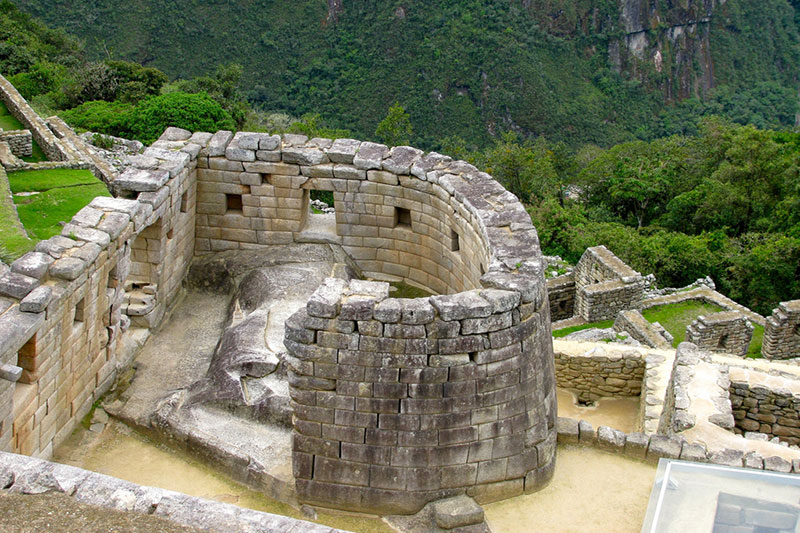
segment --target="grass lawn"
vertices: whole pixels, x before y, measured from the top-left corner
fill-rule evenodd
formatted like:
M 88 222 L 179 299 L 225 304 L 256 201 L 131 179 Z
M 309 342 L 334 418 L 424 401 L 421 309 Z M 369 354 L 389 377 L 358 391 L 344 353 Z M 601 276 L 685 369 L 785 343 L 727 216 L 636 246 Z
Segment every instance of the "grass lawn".
M 569 327 L 558 330 L 552 332 L 552 336 L 555 338 L 560 338 L 570 334 L 577 331 L 593 328 L 605 329 L 609 328 L 613 326 L 614 320 L 606 320 L 606 321 L 584 324 L 582 325 Z
M 677 347 L 685 338 L 685 333 L 686 327 L 692 323 L 698 316 L 723 311 L 724 309 L 716 305 L 693 300 L 683 302 L 655 307 L 643 311 L 642 314 L 649 322 L 659 322 L 674 338 L 673 346 Z
M 56 169 L 51 170 L 37 170 L 14 172 L 8 173 L 9 181 L 12 193 L 17 194 L 21 192 L 41 192 L 56 188 L 71 187 L 81 185 L 93 185 L 99 183 L 99 180 L 88 170 Z
M 29 171 L 15 172 L 8 175 L 19 217 L 29 236 L 35 241 L 42 240 L 61 233 L 62 223 L 66 223 L 81 209 L 98 196 L 110 196 L 106 186 L 98 180 L 87 170 L 59 170 Z M 33 195 L 19 195 L 23 192 L 39 192 Z
M 692 300 L 684 302 L 655 307 L 642 311 L 643 316 L 650 322 L 659 322 L 674 338 L 673 346 L 677 347 L 679 343 L 684 341 L 686 328 L 690 324 L 700 315 L 723 311 L 724 309 L 716 305 L 698 301 Z M 560 338 L 576 331 L 592 328 L 610 328 L 613 324 L 613 320 L 604 321 L 566 328 L 552 332 L 554 338 Z M 763 326 L 753 323 L 754 329 L 753 337 L 749 347 L 747 357 L 758 358 L 760 354 L 764 330 Z
M 0 178 L 0 260 L 9 263 L 32 249 L 35 244 L 26 234 L 24 230 L 20 227 L 16 212 L 11 197 L 4 179 Z
M 12 115 L 11 115 L 6 106 L 1 100 L 0 103 L 0 127 L 4 130 L 13 130 L 26 129 L 19 120 L 18 120 Z
M 402 282 L 392 282 L 389 294 L 390 298 L 425 298 L 433 295 L 433 294 L 415 286 Z

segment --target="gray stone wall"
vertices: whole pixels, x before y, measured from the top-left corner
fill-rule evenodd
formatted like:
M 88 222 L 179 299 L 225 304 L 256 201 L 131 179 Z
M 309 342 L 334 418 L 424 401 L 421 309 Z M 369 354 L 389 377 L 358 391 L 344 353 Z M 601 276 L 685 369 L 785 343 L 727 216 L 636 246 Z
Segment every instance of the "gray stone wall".
M 576 266 L 574 271 L 576 291 L 575 314 L 588 322 L 593 322 L 615 318 L 619 311 L 641 308 L 645 282 L 641 275 L 622 262 L 604 246 L 598 246 L 587 249 Z
M 660 324 L 655 324 L 651 323 L 644 318 L 640 311 L 636 310 L 628 310 L 619 312 L 613 326 L 616 331 L 620 332 L 625 331 L 633 338 L 648 347 L 668 349 L 672 347 L 671 336 Z
M 134 326 L 155 327 L 161 320 L 168 304 L 175 296 L 192 255 L 194 240 L 195 162 L 190 153 L 197 153 L 210 134 L 191 137 L 189 132 L 170 130 L 146 152 L 149 170 L 134 169 L 120 177 L 117 187 L 132 199 L 99 197 L 83 209 L 63 228 L 62 235 L 39 242 L 34 250 L 0 271 L 0 361 L 9 369 L 20 369 L 18 380 L 0 379 L 0 398 L 3 408 L 0 430 L 0 449 L 47 458 L 70 433 L 96 400 L 111 386 L 118 369 L 130 363 L 123 358 L 126 334 L 133 320 Z M 134 283 L 148 283 L 152 306 L 146 314 L 131 312 Z M 180 152 L 173 139 L 180 138 L 187 152 Z M 172 149 L 167 153 L 162 147 L 169 142 Z
M 771 316 L 766 319 L 762 348 L 762 355 L 768 359 L 787 359 L 800 357 L 800 300 L 779 303 L 778 308 L 774 309 Z
M 218 132 L 200 158 L 198 173 L 198 202 L 197 252 L 243 249 L 322 238 L 340 244 L 356 260 L 366 276 L 383 280 L 403 280 L 438 294 L 455 293 L 478 285 L 480 277 L 491 270 L 494 262 L 511 271 L 527 254 L 527 248 L 538 247 L 538 238 L 522 205 L 489 176 L 464 162 L 406 147 L 392 147 L 351 140 L 308 139 L 297 135 L 274 136 L 258 134 Z M 335 228 L 325 236 L 314 233 L 315 219 L 308 209 L 311 190 L 333 191 L 335 214 Z M 487 251 L 493 242 L 506 242 L 502 256 L 489 256 Z
M 571 273 L 547 280 L 548 298 L 549 298 L 551 318 L 554 321 L 570 318 L 575 314 L 575 297 L 576 291 L 574 277 Z
M 432 500 L 465 492 L 482 503 L 537 490 L 547 483 L 554 468 L 556 403 L 548 309 L 542 294 L 533 301 L 518 291 L 487 289 L 409 300 L 388 298 L 387 283 L 329 280 L 309 299 L 307 306 L 287 321 L 285 345 L 292 356 L 290 382 L 294 411 L 294 471 L 300 501 L 382 514 L 413 513 Z
M 800 394 L 794 394 L 788 390 L 776 389 L 743 381 L 733 381 L 730 387 L 730 397 L 735 423 L 735 430 L 739 435 L 748 432 L 755 432 L 764 434 L 770 437 L 776 437 L 785 442 L 795 445 L 800 445 Z
M 638 351 L 632 350 L 621 352 L 598 349 L 579 355 L 573 355 L 556 349 L 554 354 L 557 386 L 576 392 L 580 401 L 592 402 L 604 397 L 624 397 L 639 396 L 641 392 L 645 368 L 644 358 Z
M 3 142 L 7 143 L 12 153 L 17 157 L 26 157 L 32 155 L 32 136 L 29 130 L 24 130 L 4 131 L 0 130 L 0 142 Z
M 696 345 L 700 349 L 714 352 L 727 353 L 743 357 L 746 355 L 753 335 L 754 327 L 744 315 L 737 311 L 725 311 L 700 316 L 687 327 L 685 340 Z

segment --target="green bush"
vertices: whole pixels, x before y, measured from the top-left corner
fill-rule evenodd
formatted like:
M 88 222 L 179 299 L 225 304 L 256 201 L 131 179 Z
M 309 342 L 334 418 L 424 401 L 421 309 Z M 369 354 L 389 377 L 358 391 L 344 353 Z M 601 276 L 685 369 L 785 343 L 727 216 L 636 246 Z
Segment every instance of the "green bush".
M 147 144 L 154 143 L 167 127 L 178 127 L 193 131 L 202 131 L 215 132 L 222 129 L 235 130 L 235 124 L 230 115 L 216 102 L 205 93 L 191 94 L 176 92 L 153 97 L 143 101 L 134 109 L 129 118 L 129 136 Z
M 74 128 L 118 136 L 125 136 L 128 132 L 131 116 L 134 110 L 134 105 L 119 102 L 91 101 L 82 104 L 74 109 L 60 112 L 59 116 Z

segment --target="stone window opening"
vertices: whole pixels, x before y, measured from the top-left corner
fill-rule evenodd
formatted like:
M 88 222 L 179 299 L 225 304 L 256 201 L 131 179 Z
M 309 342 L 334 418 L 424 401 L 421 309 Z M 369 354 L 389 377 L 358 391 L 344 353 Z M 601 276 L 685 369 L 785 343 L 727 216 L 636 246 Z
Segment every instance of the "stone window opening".
M 35 372 L 37 365 L 36 359 L 38 354 L 37 345 L 37 335 L 35 334 L 18 350 L 16 366 L 23 370 L 22 373 L 18 379 L 20 383 L 28 383 L 32 382 L 31 375 L 25 375 L 25 369 L 29 372 Z M 20 370 L 16 370 L 16 372 L 20 372 Z
M 168 240 L 169 240 L 173 239 L 174 235 L 174 228 L 170 228 L 167 233 L 166 235 Z
M 394 216 L 394 227 L 397 228 L 412 229 L 412 223 L 411 214 L 410 210 L 405 208 L 399 207 L 395 207 Z
M 74 314 L 74 319 L 73 321 L 74 325 L 78 325 L 80 323 L 84 322 L 85 316 L 85 297 L 80 299 L 80 301 L 76 304 Z
M 182 194 L 180 202 L 180 213 L 184 213 L 188 212 L 188 191 L 187 191 Z
M 309 215 L 323 215 L 332 213 L 335 209 L 335 205 L 333 191 L 310 189 L 308 190 L 309 200 Z
M 793 336 L 800 340 L 800 324 L 796 324 L 793 330 Z
M 241 194 L 226 194 L 226 214 L 234 214 L 242 212 L 243 203 Z
M 460 251 L 460 242 L 459 235 L 456 231 L 451 229 L 450 236 L 450 250 L 455 252 Z

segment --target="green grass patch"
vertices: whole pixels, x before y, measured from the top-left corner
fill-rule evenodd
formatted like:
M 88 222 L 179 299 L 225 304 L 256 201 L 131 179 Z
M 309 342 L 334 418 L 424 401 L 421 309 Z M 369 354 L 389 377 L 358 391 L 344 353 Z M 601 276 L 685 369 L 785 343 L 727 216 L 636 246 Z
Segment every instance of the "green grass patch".
M 41 192 L 57 188 L 71 187 L 81 185 L 93 185 L 101 182 L 88 170 L 58 169 L 51 169 L 49 170 L 35 170 L 14 172 L 8 173 L 9 183 L 13 194 L 17 194 L 21 192 Z
M 650 322 L 659 322 L 674 338 L 673 346 L 677 347 L 685 338 L 686 327 L 692 323 L 698 316 L 723 311 L 725 310 L 719 306 L 704 302 L 693 300 L 660 306 L 644 310 L 641 314 Z
M 0 100 L 0 128 L 7 131 L 14 130 L 26 129 L 18 119 L 11 114 L 4 103 Z
M 434 294 L 425 290 L 403 282 L 394 282 L 390 284 L 390 291 L 389 296 L 392 298 L 425 298 L 433 295 Z
M 81 185 L 51 189 L 32 196 L 14 196 L 14 201 L 17 206 L 19 217 L 31 238 L 39 241 L 61 233 L 63 223 L 69 222 L 74 215 L 94 198 L 98 196 L 110 196 L 106 186 L 98 181 L 95 185 Z
M 559 338 L 564 337 L 574 332 L 592 328 L 605 329 L 609 328 L 613 326 L 614 320 L 607 320 L 603 321 L 590 323 L 565 328 L 553 331 L 552 336 L 555 338 Z
M 751 340 L 746 357 L 751 358 L 762 358 L 761 351 L 762 346 L 764 331 L 764 327 L 756 323 L 752 322 L 754 329 L 752 340 Z
M 19 224 L 17 215 L 4 179 L 0 179 L 0 258 L 3 262 L 10 263 L 14 260 L 32 249 L 35 244 L 26 234 Z

